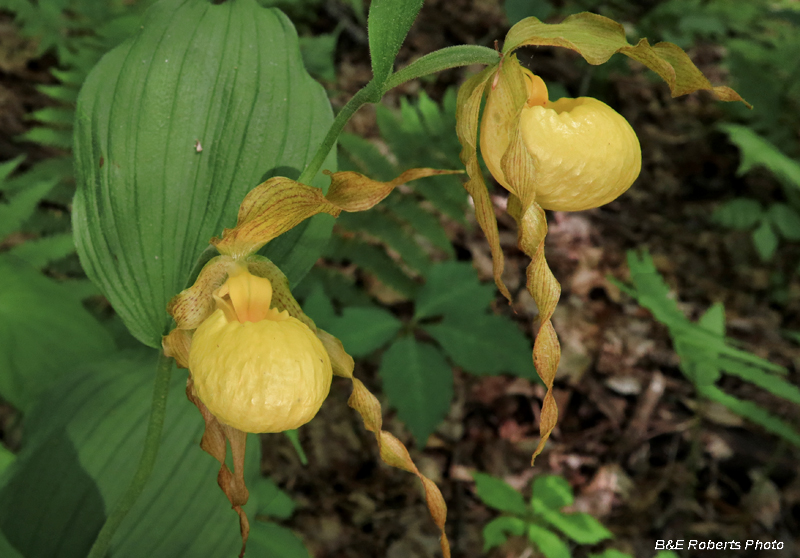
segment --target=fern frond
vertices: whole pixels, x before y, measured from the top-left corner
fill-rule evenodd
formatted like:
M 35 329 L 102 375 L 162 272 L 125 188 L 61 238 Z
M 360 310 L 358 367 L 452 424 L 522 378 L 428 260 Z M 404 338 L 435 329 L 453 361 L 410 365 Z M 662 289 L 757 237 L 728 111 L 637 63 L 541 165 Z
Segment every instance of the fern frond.
M 19 229 L 24 222 L 32 215 L 41 199 L 56 185 L 58 179 L 52 179 L 47 181 L 43 181 L 17 194 L 5 204 L 0 203 L 0 239 Z
M 72 234 L 70 233 L 62 233 L 24 242 L 15 246 L 7 253 L 25 261 L 33 267 L 40 269 L 45 267 L 50 263 L 64 258 L 72 254 L 76 251 Z

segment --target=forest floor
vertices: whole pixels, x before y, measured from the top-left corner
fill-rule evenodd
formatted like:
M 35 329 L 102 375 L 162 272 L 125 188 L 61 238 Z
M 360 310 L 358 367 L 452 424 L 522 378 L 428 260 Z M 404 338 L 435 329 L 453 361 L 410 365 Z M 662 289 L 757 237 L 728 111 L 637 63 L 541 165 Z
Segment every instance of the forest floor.
M 422 450 L 390 411 L 385 413 L 385 427 L 407 444 L 421 471 L 439 484 L 448 503 L 448 533 L 455 558 L 484 556 L 481 530 L 496 514 L 478 501 L 470 472 L 481 471 L 500 477 L 528 495 L 531 478 L 548 472 L 563 475 L 575 489 L 575 510 L 590 512 L 614 533 L 615 541 L 574 550 L 578 558 L 611 546 L 640 558 L 654 557 L 656 540 L 783 541 L 784 551 L 715 551 L 687 556 L 756 557 L 800 555 L 800 451 L 717 405 L 700 402 L 692 384 L 682 374 L 666 328 L 607 279 L 629 280 L 625 251 L 647 248 L 687 316 L 695 320 L 714 302 L 724 302 L 728 333 L 744 349 L 789 369 L 791 383 L 800 382 L 800 347 L 780 335 L 781 329 L 800 329 L 800 282 L 795 274 L 788 284 L 789 303 L 772 303 L 773 271 L 797 262 L 797 247 L 782 247 L 773 262 L 761 265 L 747 233 L 726 231 L 710 224 L 711 211 L 732 192 L 766 197 L 777 185 L 765 172 L 738 177 L 739 152 L 714 126 L 724 116 L 717 102 L 707 94 L 671 100 L 667 88 L 638 68 L 613 77 L 606 100 L 629 120 L 639 136 L 643 152 L 643 173 L 630 191 L 604 208 L 576 213 L 549 213 L 547 259 L 562 287 L 561 302 L 553 320 L 564 350 L 555 389 L 560 415 L 558 426 L 532 469 L 529 460 L 538 440 L 538 416 L 544 388 L 513 377 L 477 377 L 456 371 L 455 398 L 451 413 Z M 263 469 L 300 504 L 286 525 L 302 536 L 315 558 L 425 558 L 439 555 L 437 536 L 416 477 L 380 464 L 374 439 L 347 404 L 351 383 L 337 379 L 318 417 L 299 432 L 310 463 L 303 467 L 290 443 L 280 435 L 265 436 Z M 500 6 L 473 0 L 428 0 L 400 55 L 400 65 L 438 48 L 459 43 L 487 44 L 504 36 L 507 25 Z M 50 154 L 35 144 L 12 144 L 8 139 L 29 127 L 23 116 L 46 102 L 33 87 L 49 81 L 50 59 L 35 59 L 23 45 L 0 61 L 4 74 L 17 76 L 0 87 L 0 153 L 5 159 L 25 149 L 35 160 Z M 511 307 L 498 295 L 495 311 L 513 316 L 529 331 L 535 331 L 536 309 L 524 286 L 527 259 L 516 247 L 516 224 L 503 210 L 503 191 L 497 187 L 494 196 L 506 261 L 505 281 L 514 296 Z M 337 53 L 337 82 L 329 85 L 334 106 L 339 107 L 370 78 L 366 35 L 351 21 L 341 36 Z M 533 69 L 547 81 L 560 82 L 571 91 L 579 91 L 587 66 L 566 51 L 538 50 Z M 450 237 L 461 253 L 469 253 L 483 280 L 491 279 L 489 248 L 476 225 L 469 230 L 449 222 Z M 793 424 L 800 424 L 800 409 L 731 377 L 721 385 L 728 393 L 755 402 Z M 473 69 L 445 71 L 429 83 L 412 82 L 390 93 L 384 102 L 396 107 L 399 97 L 425 89 L 435 100 Z M 350 121 L 349 130 L 379 142 L 374 109 L 365 107 Z M 690 52 L 714 83 L 725 82 L 718 68 L 719 52 L 710 46 Z M 355 372 L 374 393 L 381 393 L 375 361 L 358 361 Z M 523 540 L 513 540 L 488 555 L 521 558 L 532 556 Z M 315 31 L 331 31 L 338 23 L 333 13 L 321 13 Z M 11 37 L 6 21 L 0 23 L 0 35 Z

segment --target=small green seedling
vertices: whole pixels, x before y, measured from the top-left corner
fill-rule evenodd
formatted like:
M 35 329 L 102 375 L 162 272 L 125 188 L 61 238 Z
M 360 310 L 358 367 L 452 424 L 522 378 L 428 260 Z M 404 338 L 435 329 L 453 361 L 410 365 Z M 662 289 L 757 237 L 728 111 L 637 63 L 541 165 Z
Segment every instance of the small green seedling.
M 574 502 L 574 495 L 571 487 L 564 477 L 553 475 L 540 476 L 534 480 L 530 502 L 526 503 L 521 494 L 505 482 L 489 475 L 477 472 L 473 474 L 476 481 L 476 494 L 488 506 L 505 513 L 487 524 L 483 530 L 485 552 L 506 542 L 509 535 L 525 537 L 547 558 L 571 558 L 570 542 L 582 545 L 594 544 L 613 537 L 611 532 L 589 514 L 578 512 L 564 512 L 563 509 Z M 629 555 L 616 551 L 607 551 L 590 558 L 621 558 Z

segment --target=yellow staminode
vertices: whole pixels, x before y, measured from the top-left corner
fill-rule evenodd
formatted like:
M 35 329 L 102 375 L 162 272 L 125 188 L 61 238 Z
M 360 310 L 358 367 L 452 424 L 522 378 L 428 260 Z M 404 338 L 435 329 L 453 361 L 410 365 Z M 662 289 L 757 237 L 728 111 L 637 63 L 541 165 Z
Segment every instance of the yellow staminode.
M 315 416 L 329 392 L 332 376 L 331 361 L 321 342 L 308 326 L 295 318 L 271 308 L 272 288 L 269 280 L 252 275 L 243 267 L 233 264 L 228 279 L 215 294 L 217 308 L 195 331 L 192 341 L 189 364 L 197 396 L 220 421 L 239 430 L 247 432 L 279 432 L 296 428 L 308 422 Z
M 509 185 L 501 168 L 501 161 L 508 143 L 497 141 L 503 127 L 507 130 L 511 123 L 503 121 L 501 109 L 494 103 L 492 92 L 488 95 L 480 138 L 481 152 L 491 173 L 503 186 L 512 191 L 531 188 L 535 190 L 535 200 L 544 210 L 577 211 L 601 206 L 615 199 L 630 187 L 641 171 L 641 150 L 635 133 L 624 117 L 599 100 L 585 97 L 575 99 L 563 98 L 553 102 L 547 101 L 547 90 L 542 79 L 523 69 L 528 87 L 528 100 L 520 115 L 519 127 L 525 147 L 533 162 L 535 175 L 531 185 Z

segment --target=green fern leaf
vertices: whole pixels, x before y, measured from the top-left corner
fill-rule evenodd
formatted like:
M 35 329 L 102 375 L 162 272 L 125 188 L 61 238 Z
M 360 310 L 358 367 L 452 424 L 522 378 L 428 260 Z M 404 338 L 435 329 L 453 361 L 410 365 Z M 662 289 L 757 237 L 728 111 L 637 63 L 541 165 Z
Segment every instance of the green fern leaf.
M 455 250 L 438 217 L 422 208 L 419 203 L 408 196 L 400 195 L 387 200 L 387 210 L 405 222 L 418 234 L 424 237 L 434 246 L 443 251 L 450 257 L 455 257 Z
M 72 148 L 72 131 L 42 127 L 35 127 L 22 134 L 15 137 L 19 141 L 26 141 L 52 147 L 68 150 Z
M 52 179 L 48 181 L 43 181 L 17 194 L 5 204 L 0 204 L 0 239 L 14 231 L 19 229 L 24 222 L 32 215 L 42 198 L 53 188 L 58 179 Z
M 51 262 L 62 259 L 74 253 L 76 249 L 73 238 L 71 233 L 63 233 L 25 242 L 17 245 L 10 250 L 9 254 L 27 262 L 30 266 L 40 269 L 44 267 Z
M 340 216 L 338 223 L 341 227 L 354 232 L 362 232 L 374 237 L 399 254 L 406 265 L 418 272 L 424 274 L 430 266 L 430 260 L 426 253 L 413 239 L 401 224 L 385 213 L 379 210 L 374 210 L 369 212 L 351 213 L 346 213 Z
M 713 401 L 720 403 L 735 413 L 761 426 L 766 430 L 800 447 L 800 433 L 790 425 L 767 411 L 755 403 L 739 399 L 724 392 L 714 386 L 706 386 L 700 391 L 704 396 Z
M 383 249 L 359 240 L 351 239 L 345 239 L 335 234 L 325 250 L 324 256 L 335 261 L 349 261 L 367 271 L 406 298 L 413 298 L 417 285 L 404 272 L 397 263 L 392 260 Z

